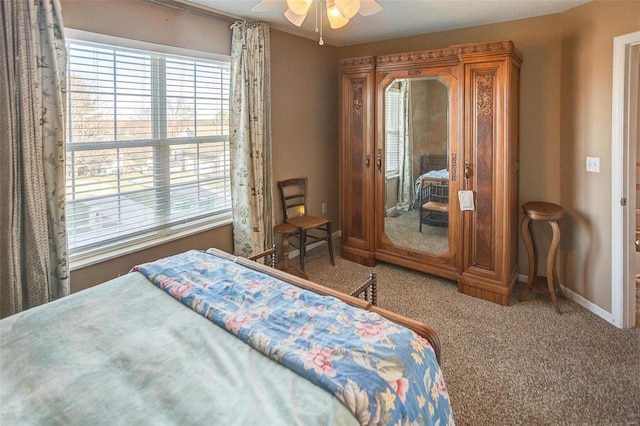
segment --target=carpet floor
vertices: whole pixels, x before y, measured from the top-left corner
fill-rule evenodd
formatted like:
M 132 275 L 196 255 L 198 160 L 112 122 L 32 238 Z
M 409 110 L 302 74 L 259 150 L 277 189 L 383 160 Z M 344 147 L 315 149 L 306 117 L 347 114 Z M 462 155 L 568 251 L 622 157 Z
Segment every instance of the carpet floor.
M 457 425 L 640 425 L 640 328 L 620 330 L 573 302 L 560 299 L 561 315 L 556 314 L 548 297 L 531 292 L 528 300 L 521 302 L 516 299 L 524 285 L 517 284 L 510 306 L 506 307 L 461 294 L 454 282 L 385 263 L 370 268 L 342 259 L 339 254 L 339 240 L 335 240 L 336 266 L 330 264 L 326 246 L 317 247 L 306 255 L 305 268 L 310 280 L 347 293 L 368 277 L 369 272 L 376 272 L 378 277 L 378 306 L 428 324 L 438 332 L 442 346 L 442 367 Z

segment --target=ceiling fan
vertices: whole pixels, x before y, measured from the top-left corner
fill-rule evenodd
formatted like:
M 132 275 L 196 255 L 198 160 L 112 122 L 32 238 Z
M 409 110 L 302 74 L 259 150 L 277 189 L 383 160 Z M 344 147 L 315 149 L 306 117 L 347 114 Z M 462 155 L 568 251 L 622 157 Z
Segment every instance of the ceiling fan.
M 363 16 L 368 16 L 380 12 L 383 8 L 374 0 L 325 0 L 326 4 L 326 14 L 332 29 L 338 29 L 345 25 L 358 13 Z M 287 19 L 293 24 L 300 27 L 306 18 L 314 0 L 262 0 L 259 4 L 252 8 L 252 11 L 259 12 L 267 11 L 277 4 L 286 1 L 287 9 L 284 14 Z M 316 0 L 316 17 L 320 8 L 320 4 L 322 0 Z

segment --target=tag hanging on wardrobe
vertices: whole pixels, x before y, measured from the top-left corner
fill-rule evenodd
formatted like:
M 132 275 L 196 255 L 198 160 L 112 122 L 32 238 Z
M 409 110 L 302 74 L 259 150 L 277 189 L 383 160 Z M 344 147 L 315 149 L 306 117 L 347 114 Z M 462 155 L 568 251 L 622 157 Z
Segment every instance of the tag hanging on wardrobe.
M 475 210 L 474 203 L 474 198 L 473 191 L 469 190 L 463 190 L 458 192 L 459 203 L 460 205 L 460 210 L 463 211 L 467 210 L 471 211 Z

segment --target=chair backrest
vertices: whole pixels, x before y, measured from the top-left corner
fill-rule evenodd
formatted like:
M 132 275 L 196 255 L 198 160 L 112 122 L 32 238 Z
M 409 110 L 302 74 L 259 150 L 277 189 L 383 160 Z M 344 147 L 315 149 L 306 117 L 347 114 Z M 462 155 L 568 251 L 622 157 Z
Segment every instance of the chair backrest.
M 448 181 L 444 181 L 437 183 L 432 183 L 429 195 L 431 201 L 447 202 L 449 195 L 449 186 Z
M 295 178 L 279 181 L 278 183 L 284 218 L 285 223 L 289 218 L 306 215 L 307 209 L 307 183 L 308 179 L 306 178 Z
M 429 196 L 431 189 L 431 182 L 428 181 L 423 179 L 420 184 L 420 191 L 419 198 L 420 206 L 428 201 L 429 201 Z

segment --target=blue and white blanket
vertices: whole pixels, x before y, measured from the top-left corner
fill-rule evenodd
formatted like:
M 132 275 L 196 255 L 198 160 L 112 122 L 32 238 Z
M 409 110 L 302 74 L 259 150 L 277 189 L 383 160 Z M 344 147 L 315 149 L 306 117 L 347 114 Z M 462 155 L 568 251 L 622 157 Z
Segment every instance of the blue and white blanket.
M 434 351 L 428 342 L 411 330 L 394 323 L 375 313 L 356 308 L 330 296 L 322 296 L 237 264 L 232 261 L 197 251 L 191 251 L 135 267 L 156 285 L 183 303 L 261 352 L 335 395 L 354 415 L 362 425 L 377 424 L 393 425 L 400 424 L 454 424 L 447 390 Z

